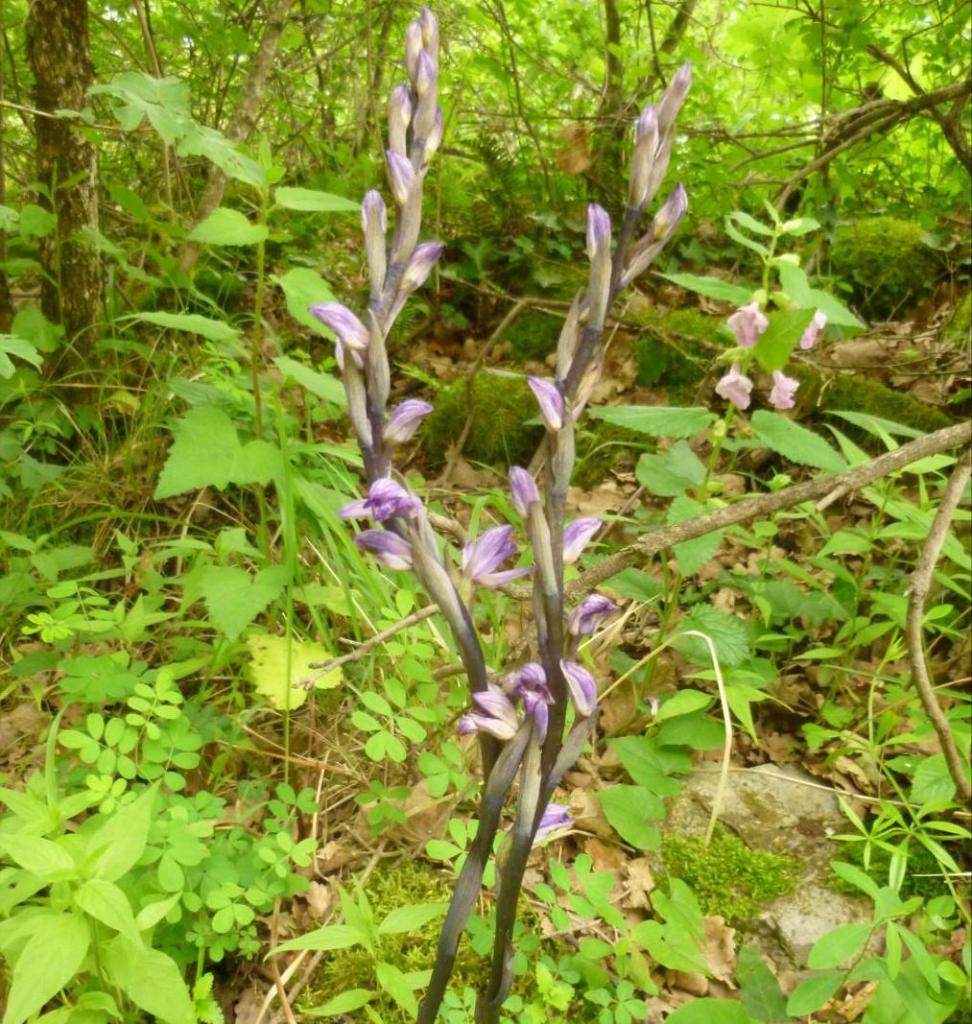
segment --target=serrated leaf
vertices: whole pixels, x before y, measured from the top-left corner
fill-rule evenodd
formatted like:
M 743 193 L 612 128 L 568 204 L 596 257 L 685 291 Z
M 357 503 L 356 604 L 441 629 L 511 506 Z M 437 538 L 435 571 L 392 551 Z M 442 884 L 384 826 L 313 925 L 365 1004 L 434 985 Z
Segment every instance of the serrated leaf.
M 220 207 L 215 210 L 192 230 L 188 236 L 189 240 L 205 244 L 233 246 L 253 245 L 263 241 L 269 236 L 267 225 L 251 223 L 243 213 L 237 210 Z
M 246 640 L 250 655 L 248 674 L 258 693 L 267 698 L 276 710 L 296 710 L 306 702 L 309 690 L 300 682 L 313 676 L 317 677 L 314 684 L 315 689 L 330 689 L 339 686 L 343 678 L 340 666 L 319 677 L 319 671 L 311 667 L 312 663 L 326 661 L 334 655 L 322 644 L 292 639 L 288 642 L 287 637 L 268 634 L 251 634 Z M 289 649 L 289 678 L 288 673 L 288 645 Z
M 728 302 L 738 306 L 746 304 L 752 300 L 753 290 L 742 286 L 736 285 L 718 278 L 687 273 L 678 273 L 674 274 L 659 274 L 658 276 L 692 292 L 711 298 Z
M 588 415 L 620 427 L 655 437 L 685 438 L 701 432 L 710 424 L 713 415 L 704 407 L 628 406 L 612 406 L 588 410 Z
M 274 276 L 270 279 L 283 290 L 288 310 L 291 316 L 307 329 L 320 336 L 333 340 L 334 334 L 322 323 L 309 313 L 309 307 L 315 304 L 333 301 L 335 297 L 327 281 L 320 275 L 309 268 L 298 267 L 292 269 L 282 275 Z
M 239 330 L 223 321 L 209 318 L 196 314 L 171 313 L 162 311 L 152 311 L 135 314 L 133 318 L 165 328 L 195 334 L 215 342 L 224 343 L 235 341 L 240 335 Z
M 759 337 L 755 349 L 757 361 L 768 372 L 783 369 L 813 318 L 815 310 L 808 309 L 774 311 L 768 314 L 769 325 L 764 333 Z
M 636 467 L 636 478 L 652 495 L 664 497 L 675 497 L 700 484 L 705 478 L 706 468 L 685 441 L 677 441 L 668 451 L 656 454 L 642 453 Z
M 280 595 L 287 581 L 288 573 L 285 566 L 273 566 L 262 569 L 252 575 L 242 568 L 233 566 L 208 566 L 200 571 L 199 586 L 212 621 L 228 639 L 236 639 L 250 623 Z
M 751 424 L 754 433 L 760 442 L 792 462 L 838 473 L 848 468 L 844 459 L 819 435 L 782 415 L 764 410 L 758 410 L 752 415 Z
M 0 334 L 0 377 L 7 379 L 13 376 L 16 368 L 8 356 L 13 355 L 30 363 L 39 368 L 42 364 L 42 357 L 34 345 L 25 339 L 13 334 Z
M 828 323 L 858 331 L 865 329 L 865 325 L 842 303 L 829 293 L 810 286 L 805 272 L 800 267 L 793 264 L 781 263 L 777 265 L 781 285 L 789 298 L 802 308 L 814 310 L 819 309 L 827 315 Z
M 738 666 L 751 655 L 750 630 L 747 621 L 709 605 L 701 604 L 693 606 L 687 615 L 677 625 L 677 631 L 694 630 L 705 634 L 713 641 L 720 664 L 724 668 Z M 711 665 L 711 655 L 708 646 L 701 638 L 686 636 L 675 640 L 675 647 L 697 664 L 707 666 Z
M 293 187 L 278 187 L 273 195 L 276 206 L 290 210 L 310 212 L 333 212 L 360 213 L 360 207 L 358 203 L 344 197 L 322 191 Z

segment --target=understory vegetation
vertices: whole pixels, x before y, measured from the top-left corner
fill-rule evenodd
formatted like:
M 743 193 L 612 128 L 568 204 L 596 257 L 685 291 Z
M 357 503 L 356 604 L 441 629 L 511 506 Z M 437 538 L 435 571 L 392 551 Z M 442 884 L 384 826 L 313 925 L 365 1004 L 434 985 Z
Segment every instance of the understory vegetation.
M 944 3 L 495 0 L 430 9 L 325 0 L 0 0 L 0 1007 L 3 1024 L 292 1024 L 312 1020 L 380 1024 L 938 1024 L 971 1021 L 971 420 L 969 6 Z

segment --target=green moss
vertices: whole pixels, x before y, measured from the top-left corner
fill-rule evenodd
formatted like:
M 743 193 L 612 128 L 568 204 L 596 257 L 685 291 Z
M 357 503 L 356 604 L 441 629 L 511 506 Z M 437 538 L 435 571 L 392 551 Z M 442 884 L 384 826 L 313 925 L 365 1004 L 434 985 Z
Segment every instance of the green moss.
M 539 417 L 536 401 L 524 378 L 483 370 L 474 377 L 471 395 L 472 424 L 463 451 L 464 456 L 472 461 L 498 465 L 521 463 L 530 458 L 541 440 L 543 431 L 541 426 L 526 426 L 527 421 Z M 460 380 L 439 391 L 434 401 L 434 412 L 427 418 L 423 433 L 423 444 L 432 465 L 444 463 L 448 447 L 458 442 L 470 412 L 470 396 L 466 380 Z
M 640 453 L 646 449 L 646 436 L 599 420 L 584 420 L 578 431 L 576 441 L 576 461 L 572 481 L 575 486 L 588 490 L 605 480 L 613 470 L 632 471 Z
M 518 317 L 503 334 L 502 338 L 509 341 L 511 355 L 515 361 L 522 363 L 529 360 L 542 361 L 551 353 L 555 351 L 563 323 L 563 318 L 536 310 L 531 310 Z
M 793 890 L 796 879 L 796 860 L 785 855 L 766 851 L 751 851 L 743 841 L 730 832 L 718 830 L 707 848 L 701 836 L 667 835 L 663 847 L 663 858 L 666 872 L 686 882 L 696 894 L 705 915 L 720 915 L 728 922 L 754 917 L 763 904 Z
M 925 243 L 923 227 L 916 222 L 883 216 L 865 219 L 838 229 L 831 253 L 832 271 L 852 285 L 854 303 L 869 319 L 886 319 L 898 314 L 930 291 L 940 270 L 940 264 L 935 252 Z
M 720 319 L 705 314 L 693 308 L 683 308 L 653 314 L 645 321 L 646 332 L 635 343 L 637 367 L 637 383 L 645 388 L 660 384 L 670 387 L 683 387 L 695 384 L 704 376 L 711 361 L 711 350 Z
M 968 348 L 972 342 L 972 292 L 968 292 L 957 305 L 943 333 L 943 340 L 957 348 Z

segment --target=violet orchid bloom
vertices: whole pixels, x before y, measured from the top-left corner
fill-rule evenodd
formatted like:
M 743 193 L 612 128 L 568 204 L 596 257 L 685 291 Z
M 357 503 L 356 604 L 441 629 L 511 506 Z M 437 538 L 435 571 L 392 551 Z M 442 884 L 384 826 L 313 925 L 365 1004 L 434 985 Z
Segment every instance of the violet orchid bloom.
M 526 518 L 529 513 L 529 509 L 531 505 L 540 501 L 539 491 L 532 475 L 524 468 L 517 466 L 512 466 L 509 471 L 509 479 L 512 501 L 515 509 L 520 516 Z
M 341 345 L 355 353 L 361 353 L 367 350 L 370 340 L 370 335 L 366 327 L 352 311 L 340 303 L 322 303 L 309 307 L 309 313 L 333 331 Z
M 738 363 L 733 363 L 729 372 L 722 377 L 715 386 L 716 393 L 721 397 L 731 402 L 740 410 L 744 410 L 749 407 L 751 400 L 751 394 L 753 383 L 749 377 L 741 373 Z
M 586 246 L 589 259 L 593 260 L 604 245 L 610 245 L 611 237 L 611 223 L 609 214 L 599 205 L 595 203 L 588 204 L 587 219 Z
M 426 94 L 436 81 L 437 73 L 437 64 L 434 58 L 426 51 L 422 49 L 417 60 L 414 84 L 416 95 L 421 98 Z
M 536 738 L 539 743 L 543 743 L 546 737 L 549 719 L 549 713 L 548 702 L 541 696 L 531 692 L 526 692 L 523 697 L 524 713 L 533 718 Z
M 421 501 L 400 485 L 390 478 L 381 478 L 372 483 L 367 497 L 350 503 L 342 508 L 338 514 L 343 518 L 359 518 L 372 517 L 378 522 L 383 522 L 388 519 L 398 517 L 409 519 L 414 518 L 421 506 Z
M 408 265 L 403 275 L 400 286 L 403 291 L 411 292 L 420 287 L 425 282 L 441 255 L 445 246 L 440 242 L 425 242 L 416 246 Z
M 571 564 L 576 562 L 586 545 L 602 525 L 602 520 L 598 518 L 582 518 L 573 521 L 564 528 L 563 535 L 563 564 Z
M 475 732 L 486 732 L 501 740 L 508 740 L 516 733 L 520 723 L 514 706 L 500 689 L 490 684 L 487 689 L 473 694 L 472 698 L 478 709 L 470 712 L 460 718 L 457 728 L 458 732 L 463 735 Z
M 826 327 L 828 320 L 827 316 L 823 311 L 818 309 L 815 313 L 810 323 L 803 333 L 799 343 L 802 350 L 808 350 L 813 347 L 819 334 Z
M 383 432 L 383 440 L 388 444 L 403 444 L 412 438 L 416 432 L 423 418 L 433 411 L 433 406 L 425 401 L 414 399 L 409 399 L 400 403 L 391 414 Z
M 398 206 L 402 207 L 406 205 L 410 194 L 416 183 L 415 171 L 407 157 L 392 150 L 387 150 L 386 155 L 387 166 L 392 193 Z
M 770 403 L 779 411 L 791 409 L 795 406 L 795 395 L 800 383 L 796 379 L 786 376 L 780 371 L 774 371 L 772 375 L 774 383 L 769 396 Z
M 573 661 L 561 660 L 560 664 L 574 705 L 578 713 L 583 717 L 589 717 L 594 711 L 597 705 L 597 685 L 593 677 L 582 665 Z
M 564 399 L 556 385 L 551 381 L 528 375 L 527 380 L 538 401 L 542 418 L 547 428 L 554 432 L 559 431 L 563 426 L 565 411 Z
M 464 577 L 473 581 L 476 585 L 490 588 L 500 586 L 533 570 L 525 568 L 497 571 L 501 564 L 518 554 L 518 550 L 512 539 L 513 526 L 506 525 L 490 529 L 475 541 L 468 542 L 464 547 L 462 557 L 462 572 Z
M 574 636 L 588 635 L 592 633 L 601 619 L 617 611 L 619 607 L 603 595 L 593 594 L 585 598 L 570 614 L 568 621 L 569 632 Z
M 532 693 L 544 699 L 548 704 L 554 702 L 547 685 L 545 672 L 542 666 L 536 662 L 528 662 L 507 674 L 503 680 L 503 687 L 505 691 L 515 698 L 522 699 L 528 693 Z
M 556 803 L 550 803 L 544 811 L 537 828 L 534 840 L 535 843 L 540 841 L 552 832 L 564 828 L 569 828 L 573 823 L 568 806 Z
M 727 323 L 735 335 L 737 343 L 740 347 L 749 348 L 754 347 L 760 336 L 769 326 L 768 318 L 760 311 L 759 304 L 755 301 L 738 309 L 728 318 Z
M 362 551 L 371 553 L 381 564 L 391 569 L 404 570 L 412 567 L 412 550 L 408 541 L 392 532 L 379 529 L 367 529 L 356 535 L 353 539 L 357 547 Z

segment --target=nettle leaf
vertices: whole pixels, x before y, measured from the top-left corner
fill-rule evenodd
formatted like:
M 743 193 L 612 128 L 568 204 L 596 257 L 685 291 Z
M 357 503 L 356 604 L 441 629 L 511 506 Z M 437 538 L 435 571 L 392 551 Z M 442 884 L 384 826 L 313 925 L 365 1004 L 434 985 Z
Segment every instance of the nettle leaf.
M 235 427 L 226 412 L 214 405 L 205 405 L 190 410 L 174 427 L 174 439 L 153 496 L 160 499 L 209 486 L 223 490 L 229 485 L 266 484 L 282 471 L 282 459 L 278 448 L 259 438 L 241 445 Z
M 694 275 L 689 273 L 674 273 L 657 275 L 685 289 L 707 297 L 728 302 L 738 306 L 749 303 L 752 299 L 754 289 L 739 286 L 715 277 Z
M 300 683 L 306 678 L 318 675 L 318 670 L 311 667 L 313 663 L 327 661 L 334 654 L 321 644 L 268 634 L 251 634 L 246 640 L 250 655 L 248 674 L 256 689 L 276 710 L 295 710 L 307 702 L 308 690 Z M 336 668 L 315 680 L 314 689 L 331 689 L 341 684 L 343 676 L 340 668 Z
M 714 643 L 720 664 L 724 667 L 737 667 L 751 655 L 750 626 L 745 620 L 710 605 L 701 604 L 692 607 L 688 614 L 677 625 L 677 631 L 693 630 L 706 634 Z M 675 641 L 674 647 L 697 664 L 707 666 L 711 665 L 711 655 L 707 644 L 700 637 L 684 636 Z
M 359 203 L 341 196 L 322 191 L 293 187 L 278 187 L 274 194 L 275 205 L 290 210 L 312 212 L 334 212 L 357 213 L 361 210 Z
M 760 442 L 792 462 L 837 473 L 845 471 L 848 467 L 844 459 L 819 435 L 782 415 L 764 410 L 758 410 L 752 415 L 751 424 L 754 433 Z
M 683 576 L 688 577 L 694 574 L 713 558 L 720 547 L 725 530 L 721 529 L 677 544 L 672 547 L 680 571 Z M 712 510 L 710 506 L 696 501 L 685 495 L 680 495 L 671 502 L 666 518 L 667 524 L 675 524 L 695 517 Z
M 637 480 L 653 495 L 664 497 L 675 497 L 701 484 L 705 477 L 706 468 L 684 440 L 679 440 L 667 451 L 658 454 L 644 453 L 640 456 L 636 469 Z
M 81 915 L 69 913 L 47 914 L 35 923 L 31 937 L 24 946 L 13 967 L 2 1024 L 21 1024 L 37 1012 L 75 977 L 87 954 L 90 942 L 90 927 Z
M 814 316 L 815 309 L 778 310 L 768 314 L 769 326 L 759 338 L 755 350 L 757 361 L 768 372 L 782 370 L 789 360 L 791 355 Z
M 654 437 L 685 438 L 701 432 L 712 422 L 712 414 L 703 407 L 626 406 L 612 406 L 588 410 L 588 416 L 634 431 L 647 434 Z
M 658 820 L 664 817 L 664 805 L 658 796 L 641 786 L 616 785 L 597 792 L 604 814 L 611 826 L 626 842 L 641 850 L 655 850 L 660 844 L 660 834 L 657 828 L 648 824 L 647 819 Z
M 199 586 L 212 622 L 229 639 L 233 640 L 240 636 L 244 629 L 280 595 L 287 581 L 288 573 L 285 566 L 273 566 L 262 569 L 252 575 L 242 568 L 233 566 L 214 566 L 210 565 L 200 571 Z
M 334 301 L 335 297 L 327 281 L 319 274 L 309 268 L 297 267 L 282 275 L 274 276 L 270 279 L 283 290 L 288 311 L 301 325 L 318 335 L 333 340 L 334 334 L 322 323 L 309 313 L 309 307 L 315 304 Z
M 188 235 L 189 240 L 205 244 L 235 246 L 253 245 L 266 240 L 269 231 L 266 225 L 251 223 L 243 213 L 237 210 L 220 207 L 196 226 Z
M 139 1008 L 153 1015 L 165 1024 L 195 1024 L 196 1018 L 191 997 L 180 970 L 174 960 L 162 952 L 137 944 L 121 934 L 100 946 L 105 973 Z
M 776 263 L 781 285 L 787 296 L 801 308 L 815 310 L 819 309 L 827 315 L 828 324 L 854 329 L 858 331 L 865 329 L 865 325 L 842 303 L 827 292 L 811 287 L 805 271 L 797 265 L 786 262 Z
M 240 335 L 239 330 L 223 321 L 209 318 L 196 314 L 183 314 L 158 311 L 136 313 L 133 318 L 165 328 L 195 334 L 217 343 L 227 343 L 235 341 Z

